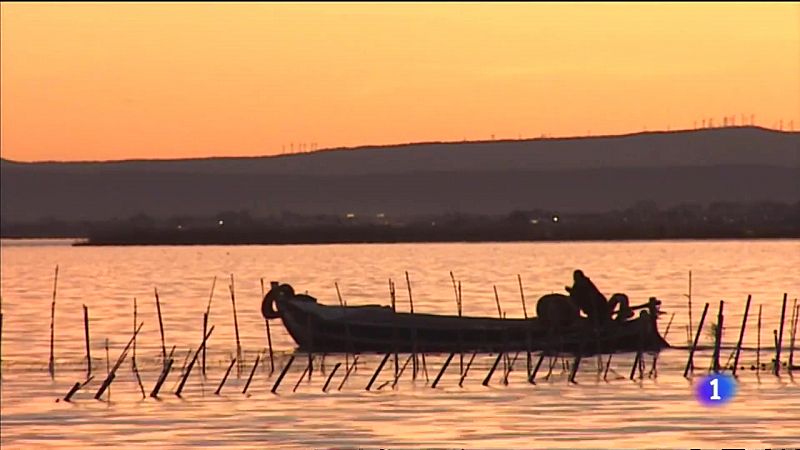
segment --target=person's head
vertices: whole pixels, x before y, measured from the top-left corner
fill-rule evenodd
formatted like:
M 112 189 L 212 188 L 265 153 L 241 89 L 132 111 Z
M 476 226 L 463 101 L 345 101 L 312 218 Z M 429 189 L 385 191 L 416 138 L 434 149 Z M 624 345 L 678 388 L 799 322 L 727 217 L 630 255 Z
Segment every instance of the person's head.
M 585 279 L 585 275 L 583 274 L 582 270 L 575 270 L 573 273 L 573 278 L 576 282 L 581 279 Z

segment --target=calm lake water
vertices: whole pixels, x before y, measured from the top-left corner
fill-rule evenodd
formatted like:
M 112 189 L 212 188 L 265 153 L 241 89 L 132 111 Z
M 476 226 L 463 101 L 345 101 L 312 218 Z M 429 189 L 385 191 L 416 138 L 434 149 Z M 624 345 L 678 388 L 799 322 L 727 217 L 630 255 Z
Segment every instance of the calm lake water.
M 711 303 L 707 324 L 715 322 L 719 301 L 725 299 L 724 343 L 735 345 L 748 293 L 754 296 L 744 344 L 756 348 L 758 308 L 762 306 L 761 361 L 768 362 L 774 356 L 773 330 L 779 327 L 782 298 L 788 292 L 783 360 L 788 358 L 791 308 L 800 291 L 800 240 L 774 241 L 341 245 L 302 246 L 72 247 L 66 241 L 2 241 L 1 289 L 2 299 L 2 448 L 48 447 L 239 446 L 271 447 L 412 446 L 457 447 L 795 447 L 800 445 L 800 387 L 786 372 L 780 377 L 744 370 L 733 402 L 709 410 L 693 399 L 693 385 L 708 371 L 710 351 L 698 352 L 693 382 L 681 377 L 688 351 L 670 348 L 658 357 L 658 378 L 628 379 L 634 355 L 614 355 L 608 383 L 598 376 L 596 359 L 584 360 L 575 385 L 570 385 L 560 360 L 546 382 L 544 368 L 535 387 L 525 381 L 525 355 L 519 357 L 504 386 L 500 369 L 488 388 L 480 385 L 494 358 L 485 354 L 477 358 L 460 389 L 457 356 L 435 390 L 422 374 L 413 382 L 408 370 L 392 390 L 393 363 L 388 364 L 369 393 L 364 389 L 381 358 L 367 355 L 340 391 L 344 368 L 337 372 L 328 394 L 320 392 L 325 380 L 318 360 L 312 377 L 292 391 L 305 366 L 305 355 L 298 358 L 275 396 L 269 392 L 279 373 L 270 374 L 269 363 L 260 365 L 246 395 L 241 394 L 257 354 L 266 358 L 265 324 L 260 314 L 261 278 L 286 282 L 328 304 L 337 304 L 335 281 L 349 305 L 389 302 L 388 279 L 398 284 L 398 309 L 409 308 L 404 271 L 410 272 L 415 312 L 455 313 L 455 298 L 449 272 L 462 282 L 464 315 L 497 316 L 492 286 L 497 285 L 502 308 L 510 318 L 523 315 L 516 275 L 522 275 L 529 313 L 542 293 L 561 292 L 579 267 L 607 294 L 624 291 L 637 304 L 654 295 L 664 301 L 659 326 L 663 335 L 670 316 L 676 314 L 666 340 L 679 347 L 687 343 L 689 270 L 692 274 L 693 321 L 696 327 L 705 302 Z M 163 386 L 160 400 L 142 399 L 129 359 L 124 362 L 111 389 L 110 401 L 92 399 L 106 371 L 105 339 L 109 342 L 112 365 L 132 334 L 134 297 L 144 326 L 137 341 L 137 359 L 145 390 L 149 393 L 159 376 L 161 345 L 153 289 L 159 288 L 167 347 L 176 346 L 176 369 Z M 180 399 L 172 395 L 189 352 L 200 344 L 203 316 L 215 275 L 217 279 L 209 320 L 216 327 L 210 339 L 206 377 L 195 367 Z M 82 305 L 88 306 L 95 379 L 69 403 L 59 401 L 74 383 L 85 379 L 85 352 Z M 234 277 L 240 337 L 246 359 L 240 369 L 234 368 L 220 395 L 214 395 L 236 347 L 229 286 L 231 273 Z M 47 371 L 54 266 L 59 265 L 55 333 L 56 375 L 52 380 Z M 295 345 L 278 321 L 270 323 L 277 370 L 284 364 Z M 431 381 L 445 360 L 443 355 L 429 355 L 425 361 Z M 745 350 L 741 359 L 748 368 L 756 361 L 756 350 Z M 327 356 L 326 373 L 344 357 Z M 701 342 L 710 345 L 712 336 L 704 331 Z M 646 367 L 649 372 L 653 356 L 646 356 Z

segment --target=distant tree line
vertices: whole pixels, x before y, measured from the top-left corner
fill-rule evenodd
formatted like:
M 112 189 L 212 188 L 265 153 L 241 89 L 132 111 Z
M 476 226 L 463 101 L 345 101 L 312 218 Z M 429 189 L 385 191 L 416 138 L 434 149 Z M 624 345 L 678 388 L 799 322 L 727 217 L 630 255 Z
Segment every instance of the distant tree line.
M 263 217 L 254 217 L 247 211 L 226 211 L 212 216 L 159 219 L 140 214 L 129 218 L 103 221 L 64 222 L 50 217 L 26 223 L 1 222 L 0 227 L 3 238 L 71 237 L 88 239 L 88 243 L 98 245 L 155 244 L 256 244 L 379 242 L 445 242 L 571 240 L 683 239 L 736 238 L 800 238 L 800 201 L 793 204 L 765 202 L 747 204 L 720 202 L 706 205 L 684 204 L 669 208 L 660 208 L 653 202 L 641 202 L 629 208 L 601 213 L 563 213 L 553 210 L 519 210 L 497 216 L 452 213 L 412 217 L 395 217 L 381 213 L 366 214 L 348 213 L 337 215 L 303 215 L 286 212 Z

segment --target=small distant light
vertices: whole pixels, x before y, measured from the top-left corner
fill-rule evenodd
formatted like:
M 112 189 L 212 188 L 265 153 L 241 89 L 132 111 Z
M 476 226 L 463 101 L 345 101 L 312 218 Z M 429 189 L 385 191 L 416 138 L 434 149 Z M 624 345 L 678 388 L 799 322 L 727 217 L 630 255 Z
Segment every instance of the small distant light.
M 347 219 L 353 219 L 355 218 L 355 214 L 353 213 L 347 213 L 346 216 Z
M 378 218 L 385 218 L 385 214 L 383 213 L 379 213 L 375 216 Z
M 555 214 L 552 218 L 552 221 L 555 223 L 559 222 L 559 217 L 556 215 Z
M 434 221 L 432 221 L 431 224 L 431 226 L 436 226 L 436 222 Z
M 224 225 L 224 221 L 223 220 L 219 220 L 218 223 L 219 226 L 223 226 Z
M 183 228 L 181 224 L 178 224 L 177 227 L 178 230 L 181 230 Z
M 537 219 L 531 219 L 530 222 L 531 224 L 535 225 L 539 223 L 539 220 Z

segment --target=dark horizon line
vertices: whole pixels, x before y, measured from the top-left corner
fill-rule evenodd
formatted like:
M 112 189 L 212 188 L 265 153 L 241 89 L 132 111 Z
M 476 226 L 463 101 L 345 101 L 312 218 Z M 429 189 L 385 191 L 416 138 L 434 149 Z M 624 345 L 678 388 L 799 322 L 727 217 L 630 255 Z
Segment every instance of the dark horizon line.
M 750 129 L 783 134 L 800 134 L 800 131 L 786 130 L 778 130 L 757 125 L 728 125 L 728 126 L 666 130 L 641 131 L 617 134 L 581 135 L 570 136 L 550 137 L 544 135 L 539 137 L 512 139 L 494 139 L 451 141 L 424 141 L 404 143 L 374 145 L 366 144 L 349 147 L 344 146 L 319 149 L 303 152 L 248 156 L 210 156 L 183 158 L 137 158 L 113 160 L 78 160 L 72 161 L 54 160 L 30 161 L 14 160 L 0 157 L 1 162 L 24 165 L 62 164 L 66 165 L 89 164 L 112 164 L 131 163 L 217 161 L 264 159 L 291 157 L 321 153 L 344 151 L 354 151 L 376 149 L 386 149 L 425 145 L 452 145 L 519 142 L 581 140 L 618 138 L 625 138 L 646 135 L 661 135 L 711 132 L 717 130 Z

